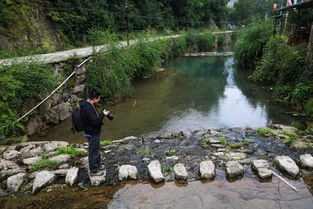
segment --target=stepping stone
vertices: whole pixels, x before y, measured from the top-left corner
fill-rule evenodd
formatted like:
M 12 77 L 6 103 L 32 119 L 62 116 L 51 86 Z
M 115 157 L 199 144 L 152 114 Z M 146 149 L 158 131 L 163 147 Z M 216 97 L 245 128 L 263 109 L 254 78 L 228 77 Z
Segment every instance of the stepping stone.
M 148 171 L 151 178 L 153 179 L 155 183 L 158 183 L 164 181 L 164 177 L 161 170 L 161 165 L 159 161 L 157 160 L 153 160 L 155 161 L 151 161 L 148 166 Z
M 106 170 L 103 170 L 103 173 L 105 173 L 101 176 L 92 176 L 90 175 L 90 171 L 88 168 L 88 172 L 90 180 L 92 186 L 97 186 L 104 182 L 105 182 L 106 178 Z
M 305 154 L 300 156 L 300 160 L 301 166 L 304 166 L 302 167 L 313 169 L 313 158 L 311 154 Z
M 138 173 L 137 168 L 135 166 L 129 165 L 122 165 L 119 169 L 119 173 L 118 177 L 120 181 L 122 180 L 133 179 L 137 179 Z
M 186 170 L 186 169 L 182 163 L 177 163 L 174 167 L 174 171 L 175 177 L 177 180 L 181 180 L 186 181 L 188 180 L 188 174 Z
M 33 186 L 32 192 L 35 193 L 44 187 L 52 183 L 55 179 L 55 175 L 54 173 L 50 171 L 45 170 L 37 173 L 34 181 Z
M 200 163 L 200 175 L 201 179 L 211 179 L 215 177 L 215 166 L 212 161 L 208 160 L 210 161 L 204 161 Z
M 282 170 L 287 172 L 290 176 L 295 177 L 297 176 L 299 172 L 299 168 L 293 160 L 288 156 L 276 156 L 274 159 L 275 164 Z
M 226 158 L 227 158 L 231 160 L 242 160 L 246 158 L 246 154 L 245 153 L 237 152 L 230 152 L 232 153 L 228 153 L 226 154 Z
M 25 179 L 26 174 L 24 173 L 20 173 L 18 174 L 17 174 L 8 178 L 7 181 L 7 189 L 10 191 L 14 192 L 18 192 Z
M 242 165 L 239 162 L 235 161 L 228 161 L 226 164 L 226 173 L 229 178 L 233 178 L 238 176 L 242 176 L 244 174 L 244 170 Z
M 3 158 L 7 160 L 11 160 L 20 156 L 21 154 L 21 152 L 14 150 L 8 150 L 3 153 Z
M 31 165 L 36 163 L 38 161 L 42 159 L 42 157 L 36 156 L 37 157 L 26 158 L 22 160 L 23 164 L 27 165 Z
M 68 154 L 60 154 L 62 155 L 57 155 L 57 156 L 49 158 L 49 160 L 59 161 L 57 162 L 61 163 L 65 163 L 68 162 L 71 158 L 72 157 Z
M 78 177 L 78 174 L 79 168 L 75 167 L 71 167 L 73 168 L 69 169 L 66 175 L 65 181 L 67 181 L 65 182 L 71 186 L 73 186 L 73 185 L 76 181 Z
M 272 172 L 269 168 L 269 165 L 267 161 L 265 160 L 253 160 L 251 166 L 254 171 L 256 171 L 258 176 L 262 179 L 266 179 L 271 177 L 272 176 Z

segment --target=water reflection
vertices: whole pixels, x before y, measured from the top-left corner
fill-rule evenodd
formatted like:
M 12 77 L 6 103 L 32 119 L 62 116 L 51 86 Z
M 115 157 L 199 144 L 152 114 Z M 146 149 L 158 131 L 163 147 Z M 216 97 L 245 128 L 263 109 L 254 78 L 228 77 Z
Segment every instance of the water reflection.
M 167 66 L 165 72 L 159 73 L 151 79 L 143 81 L 135 85 L 135 92 L 132 98 L 109 108 L 115 116 L 115 121 L 106 121 L 102 138 L 111 139 L 117 139 L 131 135 L 155 135 L 184 130 L 189 130 L 240 126 L 259 127 L 264 126 L 268 123 L 272 122 L 279 123 L 287 123 L 295 119 L 285 113 L 286 108 L 274 102 L 270 101 L 269 92 L 247 79 L 247 71 L 238 70 L 233 67 L 233 58 L 217 57 L 202 57 L 194 58 L 182 57 L 170 61 Z M 65 140 L 71 142 L 85 142 L 85 138 L 80 134 L 73 135 L 70 130 L 71 122 L 69 120 L 48 130 L 45 137 L 37 138 L 37 140 Z

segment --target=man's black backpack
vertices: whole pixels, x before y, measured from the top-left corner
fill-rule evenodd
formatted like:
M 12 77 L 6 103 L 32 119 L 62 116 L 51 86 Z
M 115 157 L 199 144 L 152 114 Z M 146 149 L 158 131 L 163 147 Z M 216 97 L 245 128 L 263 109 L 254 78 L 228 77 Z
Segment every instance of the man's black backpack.
M 76 110 L 72 112 L 72 129 L 73 133 L 77 132 L 84 131 L 84 127 L 81 116 L 81 109 L 76 109 Z

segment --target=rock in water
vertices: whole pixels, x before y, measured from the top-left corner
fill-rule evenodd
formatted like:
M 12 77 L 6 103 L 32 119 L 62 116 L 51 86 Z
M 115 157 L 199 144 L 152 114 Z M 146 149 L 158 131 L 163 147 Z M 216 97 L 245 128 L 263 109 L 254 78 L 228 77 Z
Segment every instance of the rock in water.
M 90 175 L 90 171 L 88 168 L 88 172 L 92 187 L 93 186 L 97 186 L 104 182 L 105 182 L 106 178 L 106 172 L 104 169 L 103 172 L 104 174 L 101 176 L 94 176 Z
M 242 176 L 244 174 L 244 170 L 242 165 L 239 162 L 235 161 L 229 161 L 228 163 L 227 161 L 226 168 L 226 173 L 229 178 L 233 178 L 238 176 Z
M 18 192 L 25 179 L 26 174 L 24 173 L 20 173 L 18 174 L 17 174 L 8 178 L 7 181 L 7 189 L 10 191 L 14 192 Z
M 55 179 L 55 175 L 54 173 L 50 171 L 45 170 L 37 173 L 34 181 L 33 186 L 32 192 L 34 193 L 38 191 L 47 185 L 51 184 L 54 180 Z
M 75 167 L 71 167 L 73 168 L 69 169 L 66 175 L 65 181 L 67 181 L 65 182 L 71 186 L 76 182 L 78 175 L 79 168 Z
M 210 179 L 214 178 L 215 174 L 215 166 L 212 161 L 208 160 L 210 161 L 204 161 L 200 163 L 200 171 L 201 179 Z
M 297 176 L 299 172 L 299 168 L 293 160 L 288 156 L 276 156 L 274 159 L 275 164 L 282 170 L 287 172 L 287 173 L 293 177 L 295 177 Z
M 155 161 L 151 161 L 148 166 L 148 171 L 151 178 L 153 179 L 155 183 L 158 183 L 164 181 L 164 177 L 161 170 L 161 165 L 159 161 L 157 160 L 153 160 Z
M 188 178 L 188 174 L 186 170 L 186 169 L 182 163 L 177 163 L 174 167 L 175 178 L 178 180 L 182 180 L 186 181 Z
M 129 165 L 122 165 L 119 169 L 119 173 L 118 177 L 120 181 L 123 180 L 127 180 L 128 178 L 133 179 L 137 179 L 138 173 L 137 168 L 135 166 Z
M 262 179 L 270 178 L 272 176 L 272 172 L 273 171 L 269 170 L 269 165 L 267 161 L 265 160 L 253 160 L 252 164 L 251 165 L 252 169 L 256 171 L 258 176 Z
M 311 154 L 303 154 L 305 155 L 301 155 L 300 158 L 301 166 L 304 166 L 302 167 L 313 169 L 313 158 Z

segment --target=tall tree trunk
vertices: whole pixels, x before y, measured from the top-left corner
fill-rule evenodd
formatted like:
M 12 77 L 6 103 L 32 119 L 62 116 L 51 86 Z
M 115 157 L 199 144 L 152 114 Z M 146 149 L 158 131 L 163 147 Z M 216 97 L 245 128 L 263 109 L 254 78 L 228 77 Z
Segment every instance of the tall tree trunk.
M 310 36 L 308 46 L 306 59 L 308 62 L 311 58 L 312 60 L 313 42 L 313 24 L 312 22 Z

